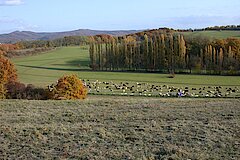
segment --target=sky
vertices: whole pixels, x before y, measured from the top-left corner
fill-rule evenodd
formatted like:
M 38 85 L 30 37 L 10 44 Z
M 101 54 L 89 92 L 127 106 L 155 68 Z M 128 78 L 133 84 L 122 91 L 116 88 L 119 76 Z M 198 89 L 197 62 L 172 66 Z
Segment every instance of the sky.
M 55 32 L 66 31 L 80 29 L 109 30 L 128 30 L 151 29 L 164 27 L 168 27 L 176 29 L 202 28 L 210 26 L 231 25 L 236 25 L 240 24 L 240 0 L 0 0 L 0 34 L 16 31 Z

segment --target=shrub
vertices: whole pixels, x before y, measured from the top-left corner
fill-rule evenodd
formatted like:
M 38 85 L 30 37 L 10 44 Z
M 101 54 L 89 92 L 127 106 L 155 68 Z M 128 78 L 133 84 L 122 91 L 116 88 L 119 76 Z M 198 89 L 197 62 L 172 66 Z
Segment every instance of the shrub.
M 25 89 L 26 88 L 24 84 L 17 82 L 10 82 L 9 84 L 8 82 L 5 86 L 6 90 L 7 90 L 6 97 L 8 99 L 23 99 L 22 96 L 23 93 Z
M 72 75 L 68 76 L 64 76 L 59 79 L 56 85 L 49 86 L 49 91 L 48 98 L 51 99 L 61 100 L 62 99 L 85 99 L 87 95 L 87 90 L 86 88 L 80 79 L 75 75 Z
M 17 82 L 11 82 L 6 85 L 6 91 L 7 89 L 6 98 L 9 99 L 20 99 L 37 100 L 46 100 L 47 98 L 47 91 L 45 89 L 41 88 L 36 88 L 32 85 L 30 84 L 26 86 L 24 84 Z
M 26 97 L 25 99 L 32 100 L 46 100 L 47 98 L 47 90 L 43 88 L 36 88 L 34 85 L 30 84 L 28 85 L 27 86 L 24 93 L 25 93 Z
M 175 73 L 169 73 L 171 74 L 167 77 L 170 78 L 175 78 Z

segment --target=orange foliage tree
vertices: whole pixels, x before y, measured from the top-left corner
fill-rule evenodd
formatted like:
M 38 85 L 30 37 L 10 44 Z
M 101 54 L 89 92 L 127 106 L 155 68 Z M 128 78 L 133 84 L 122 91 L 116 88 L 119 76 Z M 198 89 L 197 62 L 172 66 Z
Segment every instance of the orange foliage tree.
M 87 95 L 87 90 L 82 81 L 75 75 L 71 75 L 69 76 L 64 76 L 59 79 L 56 85 L 49 86 L 49 99 L 61 100 L 62 99 L 85 99 Z
M 15 50 L 21 49 L 21 47 L 19 45 L 15 44 L 0 44 L 0 55 L 7 55 L 8 52 Z
M 17 81 L 17 77 L 16 70 L 13 63 L 9 62 L 11 61 L 9 60 L 2 55 L 0 55 L 0 99 L 4 99 L 6 95 L 6 85 L 13 82 Z

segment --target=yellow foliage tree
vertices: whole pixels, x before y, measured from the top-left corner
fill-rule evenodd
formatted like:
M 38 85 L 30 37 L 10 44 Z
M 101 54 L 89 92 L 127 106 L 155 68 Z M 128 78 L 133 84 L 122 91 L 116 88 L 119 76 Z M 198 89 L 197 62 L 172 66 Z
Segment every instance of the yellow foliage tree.
M 17 81 L 17 77 L 16 70 L 13 63 L 9 62 L 11 61 L 9 60 L 2 55 L 0 55 L 0 99 L 4 99 L 6 95 L 6 87 L 5 87 L 8 83 L 15 82 Z
M 52 87 L 49 87 L 49 99 L 61 100 L 62 99 L 85 99 L 87 95 L 87 90 L 82 81 L 75 75 L 71 75 L 69 76 L 64 76 L 59 79 L 56 85 L 52 85 Z

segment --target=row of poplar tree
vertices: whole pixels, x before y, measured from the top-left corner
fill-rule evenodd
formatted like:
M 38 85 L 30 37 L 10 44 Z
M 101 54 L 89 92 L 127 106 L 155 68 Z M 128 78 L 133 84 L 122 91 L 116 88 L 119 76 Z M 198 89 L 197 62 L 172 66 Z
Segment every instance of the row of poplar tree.
M 97 36 L 89 38 L 90 44 L 90 55 L 91 63 L 90 65 L 93 70 L 108 70 L 112 71 L 119 70 L 144 71 L 159 71 L 173 73 L 177 71 L 182 72 L 194 70 L 207 71 L 213 71 L 217 73 L 228 70 L 240 70 L 240 41 L 236 39 L 232 39 L 213 41 L 207 41 L 203 43 L 201 39 L 197 40 L 190 40 L 192 39 L 185 40 L 183 35 L 180 34 L 154 31 L 143 35 L 131 35 L 123 37 L 114 37 L 106 35 Z

